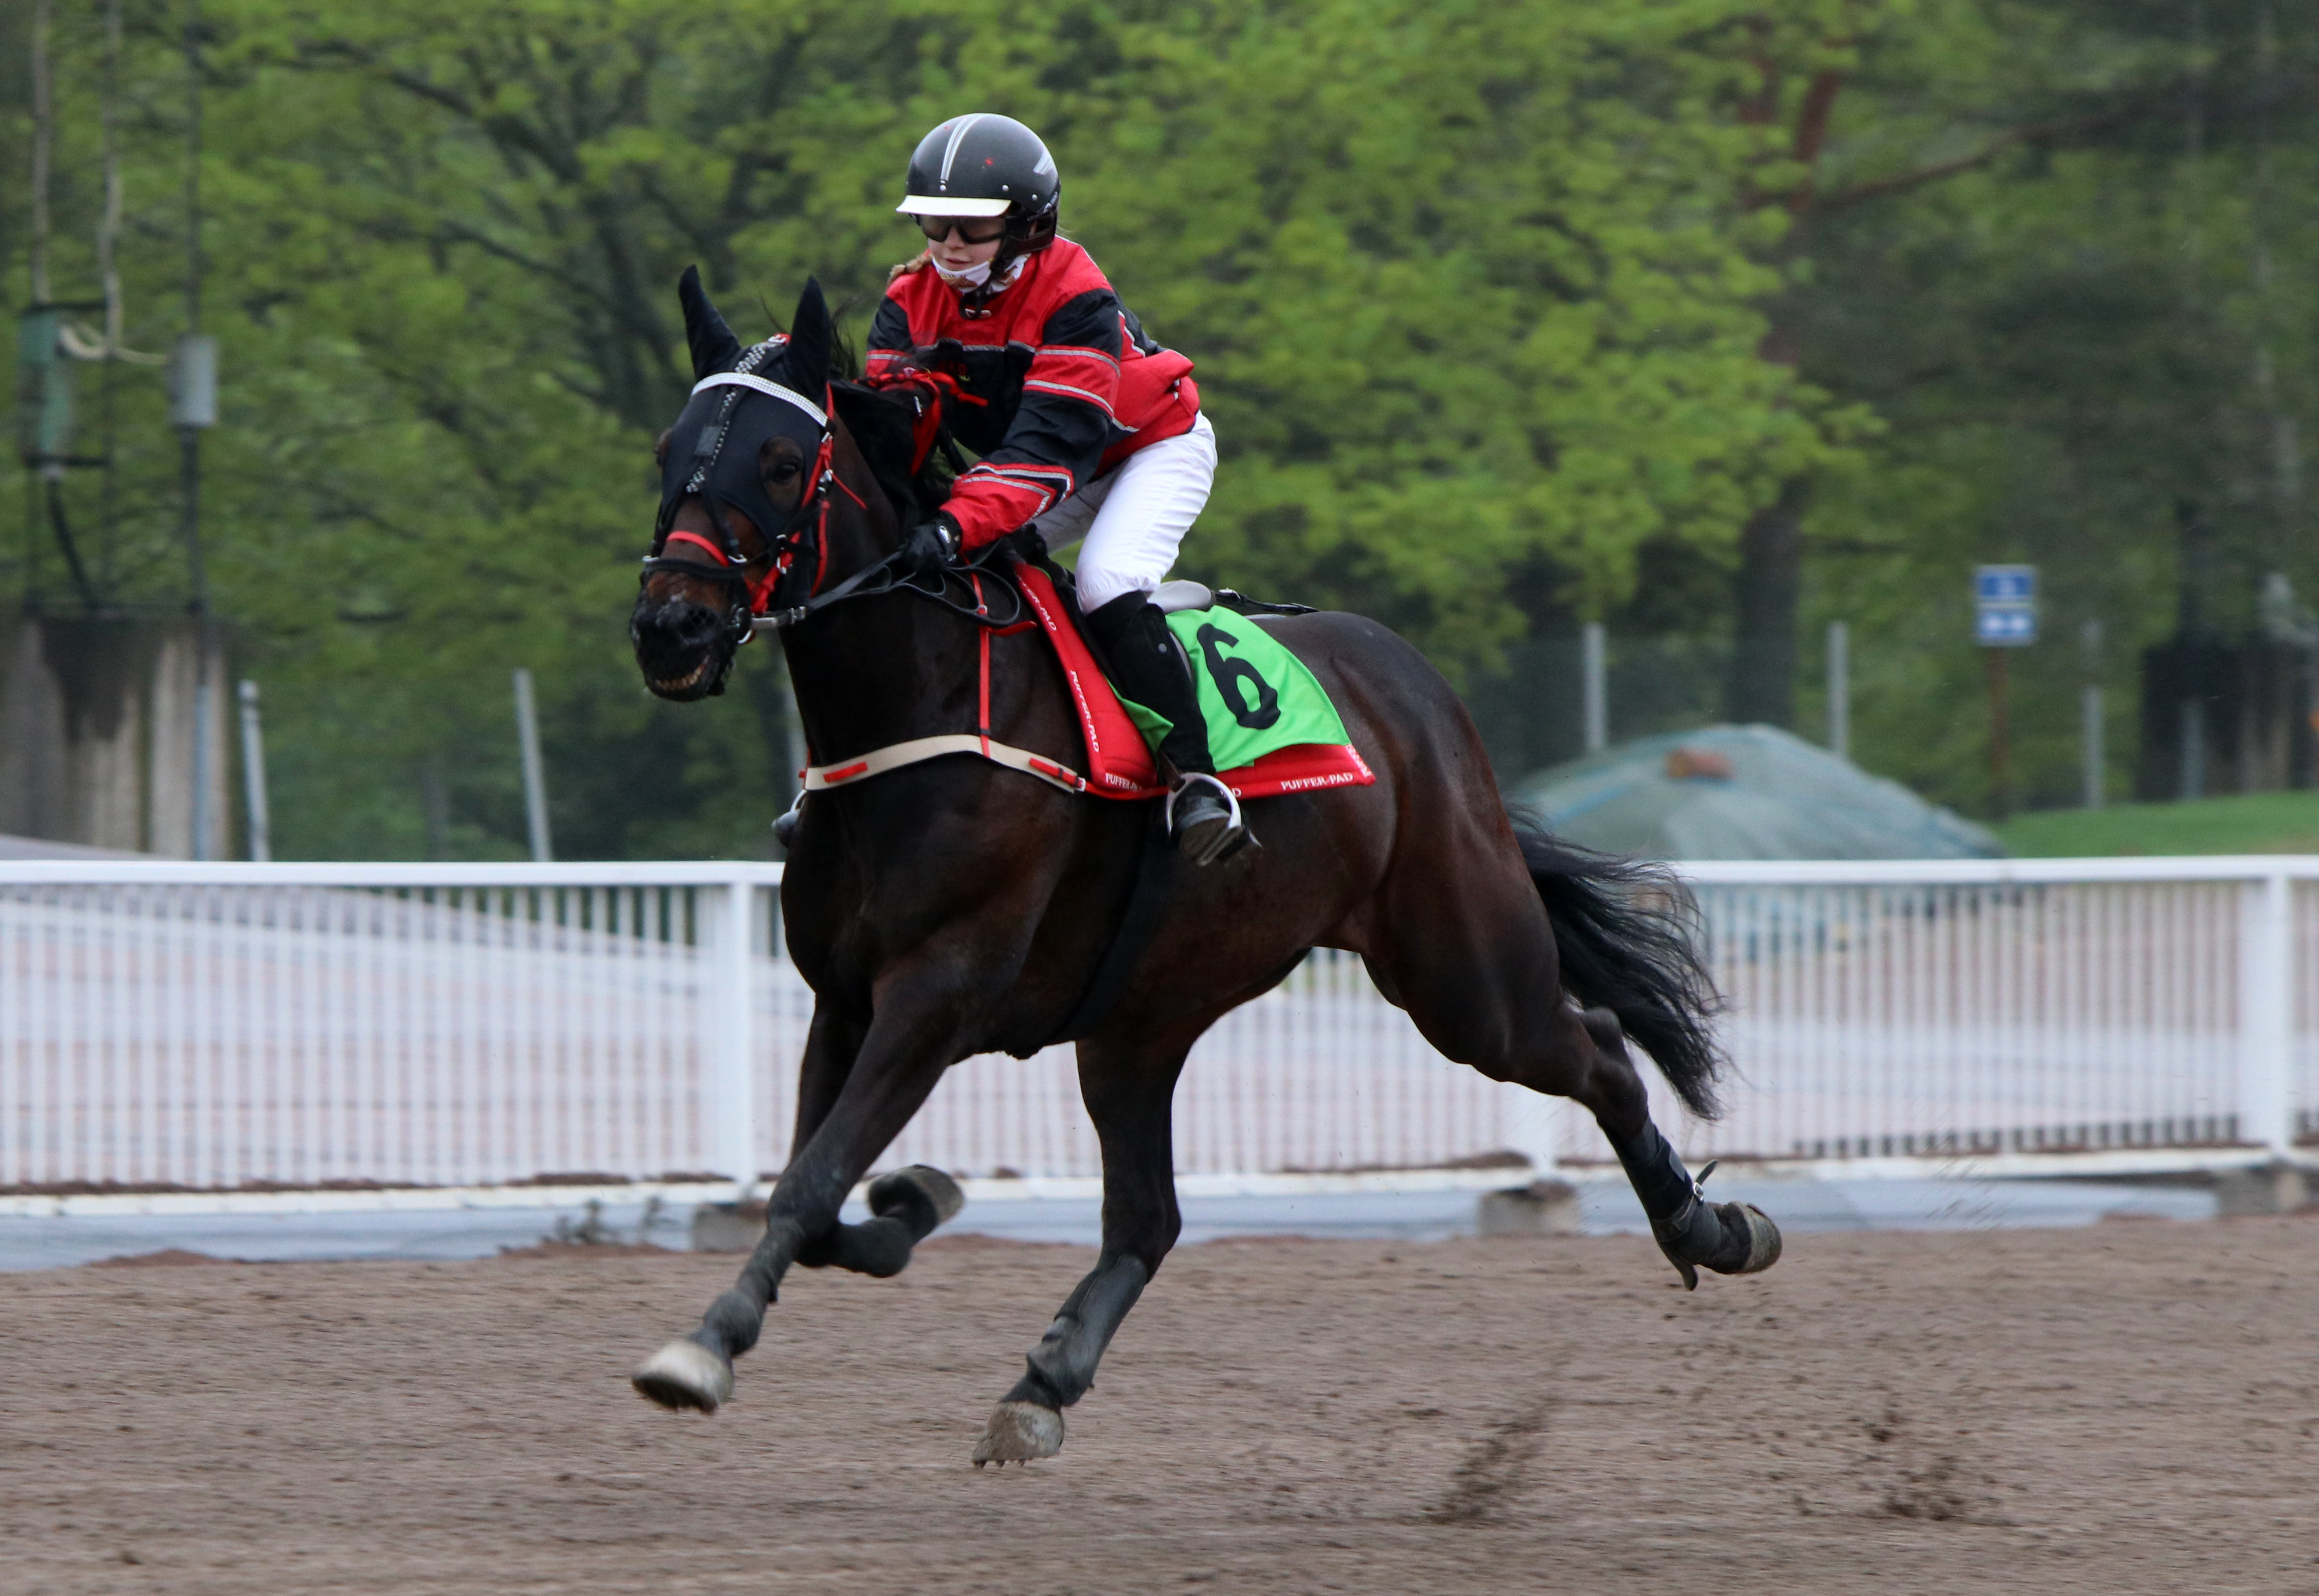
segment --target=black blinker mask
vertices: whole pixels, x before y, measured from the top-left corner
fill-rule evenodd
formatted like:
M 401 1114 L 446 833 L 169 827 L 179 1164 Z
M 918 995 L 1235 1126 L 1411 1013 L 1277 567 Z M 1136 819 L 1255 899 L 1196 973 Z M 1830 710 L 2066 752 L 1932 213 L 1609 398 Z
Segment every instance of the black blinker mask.
M 808 470 L 818 463 L 829 424 L 826 413 L 834 328 L 818 283 L 809 280 L 792 319 L 792 332 L 744 349 L 702 289 L 697 268 L 688 267 L 679 284 L 696 388 L 670 433 L 653 555 L 659 555 L 683 497 L 699 493 L 711 512 L 715 540 L 735 568 L 743 562 L 724 518 L 727 509 L 745 516 L 777 549 L 792 537 L 813 502 L 817 482 L 806 482 L 799 510 L 777 509 L 766 493 L 758 461 L 765 443 L 784 437 L 796 443 Z M 741 383 L 699 387 L 699 383 L 726 374 L 789 389 L 792 399 Z
M 725 511 L 736 509 L 771 544 L 779 545 L 790 535 L 803 510 L 777 509 L 766 493 L 759 459 L 766 443 L 785 437 L 798 445 L 804 471 L 815 463 L 825 433 L 815 419 L 793 402 L 743 385 L 717 385 L 693 393 L 672 430 L 663 466 L 656 544 L 664 541 L 683 497 L 699 493 L 711 510 L 717 542 L 736 566 L 741 563 L 739 549 L 726 528 Z M 786 381 L 785 338 L 778 338 L 747 350 L 734 369 L 741 374 L 763 375 L 817 403 L 826 392 L 819 383 L 804 389 Z M 805 504 L 809 507 L 813 484 L 806 483 Z

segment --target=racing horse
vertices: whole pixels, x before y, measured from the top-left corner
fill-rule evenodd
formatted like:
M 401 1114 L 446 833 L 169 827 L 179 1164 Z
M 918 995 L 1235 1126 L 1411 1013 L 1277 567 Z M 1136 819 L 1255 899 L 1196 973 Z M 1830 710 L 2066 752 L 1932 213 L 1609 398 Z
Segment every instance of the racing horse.
M 1683 1281 L 1768 1268 L 1780 1253 L 1777 1227 L 1751 1205 L 1709 1202 L 1651 1120 L 1630 1038 L 1694 1113 L 1715 1112 L 1714 992 L 1665 882 L 1636 866 L 1571 849 L 1509 818 L 1474 725 L 1450 686 L 1416 649 L 1377 623 L 1349 613 L 1309 612 L 1266 623 L 1330 693 L 1376 782 L 1251 801 L 1250 819 L 1263 845 L 1205 869 L 1150 845 L 1153 802 L 1096 801 L 969 753 L 927 759 L 809 796 L 799 810 L 780 898 L 790 955 L 817 1000 L 800 1068 L 795 1139 L 753 1255 L 691 1333 L 655 1352 L 631 1376 L 641 1393 L 670 1408 L 717 1409 L 792 1264 L 891 1276 L 962 1199 L 943 1173 L 911 1167 L 871 1185 L 867 1222 L 841 1222 L 842 1204 L 952 1066 L 979 1053 L 1070 1041 L 1104 1163 L 1101 1256 L 1055 1315 L 975 1447 L 976 1464 L 1052 1456 L 1107 1345 L 1179 1234 L 1171 1151 L 1170 1096 L 1191 1047 L 1221 1015 L 1279 984 L 1315 947 L 1350 951 L 1439 1051 L 1492 1078 L 1582 1103 L 1601 1124 Z M 1065 767 L 1078 763 L 1079 724 L 1053 648 L 1008 605 L 1004 555 L 969 571 L 905 577 L 895 560 L 904 532 L 941 501 L 940 466 L 913 472 L 925 440 L 925 390 L 871 390 L 832 377 L 835 329 L 817 284 L 807 284 L 787 336 L 744 348 L 688 270 L 680 288 L 697 388 L 662 446 L 663 503 L 630 625 L 636 658 L 652 691 L 679 700 L 717 692 L 753 630 L 778 631 L 810 749 L 825 769 L 917 739 L 972 731 Z M 1164 896 L 1148 932 L 1122 951 L 1114 942 L 1156 869 Z

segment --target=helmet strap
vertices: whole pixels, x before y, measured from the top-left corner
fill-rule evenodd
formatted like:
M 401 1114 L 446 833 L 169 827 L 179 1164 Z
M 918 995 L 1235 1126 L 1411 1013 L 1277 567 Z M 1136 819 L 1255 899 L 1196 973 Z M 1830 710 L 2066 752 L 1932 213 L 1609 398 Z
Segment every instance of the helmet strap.
M 1058 207 L 1051 204 L 1046 210 L 1032 217 L 1008 216 L 999 248 L 992 259 L 990 275 L 983 284 L 961 293 L 961 310 L 970 318 L 986 314 L 985 304 L 1013 284 L 1008 269 L 1018 260 L 1043 250 L 1053 242 L 1057 233 Z

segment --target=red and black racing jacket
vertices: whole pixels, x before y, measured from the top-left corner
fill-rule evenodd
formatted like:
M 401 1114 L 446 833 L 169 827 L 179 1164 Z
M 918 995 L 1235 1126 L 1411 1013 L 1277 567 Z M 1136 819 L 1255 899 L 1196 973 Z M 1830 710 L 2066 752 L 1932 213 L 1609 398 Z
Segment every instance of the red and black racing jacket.
M 907 383 L 919 370 L 944 374 L 964 396 L 943 407 L 953 437 L 982 458 L 958 479 L 943 510 L 958 523 L 964 549 L 973 550 L 1009 534 L 1144 446 L 1189 431 L 1198 412 L 1191 360 L 1149 339 L 1084 248 L 1061 239 L 1024 259 L 1017 277 L 970 318 L 961 295 L 923 259 L 893 277 L 871 329 L 867 378 L 873 387 Z

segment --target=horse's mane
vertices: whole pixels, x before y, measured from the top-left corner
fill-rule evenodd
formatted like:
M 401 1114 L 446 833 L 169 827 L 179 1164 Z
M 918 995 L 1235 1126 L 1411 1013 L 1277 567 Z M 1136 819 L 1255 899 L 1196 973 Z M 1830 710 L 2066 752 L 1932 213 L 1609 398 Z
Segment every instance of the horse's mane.
M 900 393 L 872 389 L 857 382 L 834 378 L 832 387 L 835 408 L 861 450 L 877 482 L 890 501 L 901 524 L 907 527 L 927 518 L 947 498 L 952 478 L 940 449 L 930 450 L 925 465 L 913 476 L 909 466 L 915 446 L 916 411 L 910 401 Z

